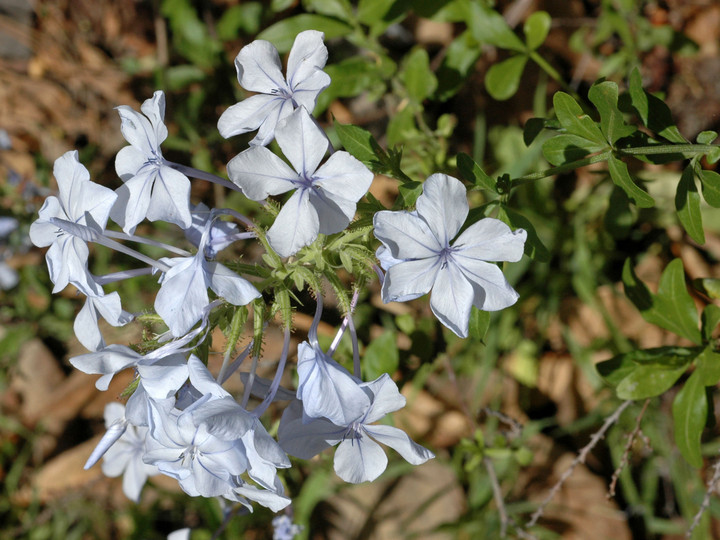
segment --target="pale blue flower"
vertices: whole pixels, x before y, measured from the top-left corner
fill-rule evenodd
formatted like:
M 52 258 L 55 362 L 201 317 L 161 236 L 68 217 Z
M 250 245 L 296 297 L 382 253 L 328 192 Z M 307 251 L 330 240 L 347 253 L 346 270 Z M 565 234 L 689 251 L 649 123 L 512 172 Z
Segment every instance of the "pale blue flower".
M 359 161 L 344 151 L 334 152 L 323 166 L 318 167 L 328 148 L 328 140 L 312 119 L 305 108 L 301 107 L 279 124 L 276 131 L 277 142 L 294 169 L 265 147 L 253 147 L 236 156 L 228 165 L 228 174 L 231 180 L 240 187 L 246 196 L 254 200 L 262 200 L 271 195 L 278 195 L 292 190 L 296 190 L 284 205 L 267 235 L 271 246 L 281 256 L 290 256 L 316 239 L 319 234 L 332 234 L 342 231 L 354 217 L 357 201 L 368 191 L 374 175 Z
M 59 198 L 52 196 L 48 197 L 39 212 L 39 218 L 31 225 L 29 233 L 31 241 L 38 247 L 51 246 L 45 255 L 51 279 L 54 284 L 53 293 L 58 292 L 72 282 L 85 294 L 99 294 L 100 287 L 96 284 L 88 269 L 89 250 L 86 241 L 59 227 L 58 223 L 64 222 L 102 234 L 112 207 L 118 196 L 111 190 L 91 182 L 87 169 L 79 162 L 77 151 L 69 151 L 55 161 L 53 171 L 59 190 Z
M 359 385 L 361 381 L 355 378 L 334 360 L 322 351 L 317 344 L 313 345 L 303 341 L 298 347 L 298 383 L 297 398 L 302 400 L 304 413 L 307 421 L 313 418 L 325 418 L 339 425 L 345 425 L 363 414 L 370 404 L 370 398 Z
M 374 235 L 384 244 L 377 250 L 377 257 L 387 271 L 382 290 L 383 302 L 412 300 L 432 291 L 430 304 L 433 312 L 441 322 L 460 337 L 467 337 L 470 312 L 473 305 L 485 311 L 494 311 L 503 309 L 517 302 L 518 294 L 510 285 L 495 262 L 502 261 L 516 262 L 522 257 L 526 235 L 523 229 L 512 230 L 498 219 L 486 218 L 471 225 L 453 241 L 466 219 L 469 211 L 465 188 L 459 180 L 444 174 L 435 174 L 426 179 L 422 195 L 418 198 L 415 211 L 380 211 L 374 217 Z
M 177 225 L 184 229 L 190 226 L 192 221 L 190 209 L 190 182 L 187 176 L 170 166 L 163 157 L 160 146 L 169 134 L 164 123 L 165 105 L 165 97 L 163 91 L 156 91 L 152 98 L 146 100 L 141 107 L 142 115 L 128 106 L 117 107 L 121 120 L 121 130 L 124 137 L 130 144 L 119 151 L 116 158 L 116 172 L 125 183 L 117 190 L 118 200 L 111 214 L 112 219 L 120 225 L 126 233 L 132 234 L 138 224 L 147 217 L 150 221 L 163 220 Z
M 357 385 L 367 396 L 364 408 L 355 417 L 347 413 L 348 421 L 336 423 L 324 418 L 315 418 L 308 422 L 304 418 L 303 408 L 306 403 L 296 400 L 284 411 L 278 434 L 279 443 L 286 452 L 302 459 L 310 459 L 326 448 L 339 444 L 334 456 L 334 468 L 339 477 L 351 484 L 374 480 L 385 470 L 388 461 L 384 451 L 376 442 L 390 446 L 411 464 L 418 465 L 434 457 L 433 453 L 412 441 L 406 433 L 398 428 L 385 425 L 372 425 L 387 414 L 403 407 L 406 401 L 388 375 L 384 374 L 376 380 Z M 348 412 L 354 412 L 354 406 Z
M 106 346 L 98 325 L 98 317 L 102 316 L 109 324 L 116 327 L 123 326 L 133 319 L 132 315 L 122 309 L 119 295 L 116 291 L 106 295 L 100 286 L 97 294 L 92 293 L 87 296 L 85 304 L 76 317 L 73 326 L 76 336 L 82 345 L 91 351 L 99 351 Z
M 113 477 L 123 476 L 123 492 L 127 497 L 135 502 L 139 501 L 141 491 L 149 476 L 158 474 L 157 468 L 143 462 L 142 457 L 145 452 L 145 441 L 148 430 L 146 427 L 130 425 L 125 418 L 125 407 L 118 403 L 108 403 L 105 408 L 104 418 L 107 432 L 83 468 L 87 469 L 95 463 L 104 452 L 102 470 L 106 476 Z
M 227 109 L 221 116 L 218 122 L 218 129 L 221 135 L 226 138 L 258 129 L 258 133 L 250 144 L 265 146 L 273 139 L 278 122 L 290 114 L 298 107 L 305 107 L 309 112 L 314 109 L 318 94 L 330 85 L 330 78 L 322 69 L 327 61 L 328 53 L 323 41 L 324 36 L 322 32 L 308 30 L 298 34 L 289 55 L 287 69 L 287 79 L 282 75 L 280 59 L 276 49 L 269 41 L 257 40 L 244 47 L 236 57 L 235 63 L 239 85 L 247 90 L 258 93 Z

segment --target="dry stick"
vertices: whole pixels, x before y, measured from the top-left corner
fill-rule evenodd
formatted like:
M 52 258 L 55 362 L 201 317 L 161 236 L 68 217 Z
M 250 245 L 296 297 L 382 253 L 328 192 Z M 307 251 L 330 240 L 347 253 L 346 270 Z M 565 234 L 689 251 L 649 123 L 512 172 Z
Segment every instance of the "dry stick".
M 501 527 L 500 534 L 500 538 L 505 538 L 507 531 L 508 521 L 508 516 L 504 504 L 503 494 L 492 462 L 488 457 L 483 457 L 483 461 L 491 483 L 493 494 L 497 504 Z
M 711 479 L 708 483 L 706 492 L 700 508 L 695 516 L 691 525 L 686 534 L 686 538 L 691 538 L 694 530 L 699 524 L 701 518 L 705 511 L 709 507 L 711 494 L 716 491 L 716 486 L 720 478 L 720 457 L 713 466 L 713 475 Z
M 552 488 L 533 515 L 525 527 L 527 529 L 534 526 L 543 514 L 546 507 L 554 497 L 565 482 L 572 474 L 578 465 L 584 463 L 589 453 L 599 442 L 604 436 L 607 431 L 613 424 L 617 422 L 622 413 L 632 402 L 632 400 L 627 400 L 620 405 L 613 414 L 607 417 L 600 429 L 592 435 L 589 443 L 581 449 L 578 455 L 564 472 L 558 481 Z
M 493 416 L 497 418 L 502 422 L 510 427 L 510 432 L 508 438 L 514 439 L 521 435 L 523 429 L 523 425 L 519 421 L 499 411 L 486 407 L 483 410 L 487 416 Z
M 641 429 L 640 425 L 645 412 L 649 404 L 650 400 L 649 397 L 645 402 L 640 413 L 637 418 L 635 427 L 629 436 L 628 440 L 618 466 L 612 474 L 611 480 L 608 492 L 605 496 L 609 499 L 614 497 L 616 492 L 616 485 L 620 475 L 625 466 L 628 464 L 630 454 L 635 438 L 641 433 Z

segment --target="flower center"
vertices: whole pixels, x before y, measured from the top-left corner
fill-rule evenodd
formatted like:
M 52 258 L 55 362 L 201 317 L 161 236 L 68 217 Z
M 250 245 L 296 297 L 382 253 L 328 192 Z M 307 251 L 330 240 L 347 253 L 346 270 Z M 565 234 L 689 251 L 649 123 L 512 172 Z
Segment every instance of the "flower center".
M 451 246 L 447 246 L 439 252 L 439 256 L 441 265 L 441 270 L 447 267 L 448 263 L 453 262 L 453 253 L 458 250 Z

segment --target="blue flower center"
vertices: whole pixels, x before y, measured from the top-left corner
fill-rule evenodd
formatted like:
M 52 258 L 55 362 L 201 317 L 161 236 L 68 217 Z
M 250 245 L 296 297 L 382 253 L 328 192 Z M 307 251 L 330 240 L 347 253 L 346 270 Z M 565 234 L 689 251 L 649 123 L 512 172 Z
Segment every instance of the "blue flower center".
M 441 265 L 441 269 L 446 268 L 448 264 L 454 260 L 453 253 L 458 250 L 451 246 L 447 246 L 441 250 L 438 255 L 440 260 Z

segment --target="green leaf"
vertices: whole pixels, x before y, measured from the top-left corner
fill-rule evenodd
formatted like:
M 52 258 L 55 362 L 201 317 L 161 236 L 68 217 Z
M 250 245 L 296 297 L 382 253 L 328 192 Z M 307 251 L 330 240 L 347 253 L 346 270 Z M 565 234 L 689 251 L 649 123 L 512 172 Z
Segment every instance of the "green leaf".
M 187 64 L 168 67 L 165 72 L 166 78 L 167 89 L 173 91 L 181 90 L 188 87 L 191 84 L 203 81 L 207 77 L 207 73 L 195 65 Z
M 630 199 L 640 208 L 648 208 L 653 207 L 655 203 L 653 198 L 636 184 L 630 174 L 628 169 L 627 164 L 611 155 L 608 160 L 608 167 L 610 175 L 614 183 L 624 191 Z
M 694 280 L 693 281 L 693 286 L 697 289 L 705 294 L 712 299 L 720 299 L 720 279 L 714 278 L 699 278 Z
M 683 264 L 681 259 L 675 259 L 668 264 L 661 276 L 656 297 L 657 319 L 666 323 L 664 327 L 698 344 L 702 342 L 698 324 L 698 314 L 693 300 L 686 288 Z
M 614 357 L 596 364 L 596 368 L 601 377 L 610 385 L 614 387 L 627 377 L 640 366 L 664 366 L 671 369 L 678 368 L 682 365 L 687 366 L 696 354 L 696 350 L 680 347 L 665 346 L 657 348 L 634 350 Z
M 527 56 L 523 55 L 515 55 L 497 64 L 493 64 L 487 72 L 485 78 L 485 86 L 488 92 L 494 99 L 502 101 L 510 98 L 517 92 L 522 74 L 527 61 Z
M 495 193 L 497 192 L 496 184 L 495 180 L 485 173 L 482 169 L 468 154 L 460 153 L 457 157 L 457 164 L 459 172 L 463 178 L 477 187 L 491 191 Z
M 473 1 L 471 5 L 471 14 L 468 25 L 472 32 L 475 39 L 480 43 L 485 43 L 505 49 L 521 52 L 525 52 L 525 45 L 522 41 L 513 31 L 502 16 L 497 11 Z
M 602 131 L 609 143 L 614 144 L 619 139 L 627 136 L 636 131 L 635 127 L 627 125 L 623 119 L 623 115 L 618 107 L 618 88 L 617 83 L 607 81 L 595 84 L 589 90 L 588 97 L 598 110 L 600 114 Z
M 698 317 L 694 302 L 687 290 L 685 284 L 685 276 L 681 259 L 675 259 L 669 263 L 661 277 L 657 294 L 653 295 L 641 281 L 636 276 L 628 258 L 623 269 L 622 277 L 626 294 L 640 312 L 644 319 L 649 322 L 671 331 L 697 344 L 701 343 L 702 339 L 698 325 Z
M 366 348 L 363 358 L 364 375 L 366 380 L 373 380 L 385 373 L 391 374 L 398 369 L 399 361 L 399 354 L 396 343 L 395 333 L 387 331 L 379 337 L 373 340 Z
M 617 385 L 616 390 L 617 396 L 621 399 L 643 399 L 653 397 L 661 394 L 673 386 L 686 370 L 689 364 L 689 360 L 679 357 L 668 357 L 661 363 L 637 366 Z M 673 360 L 679 360 L 679 365 L 673 365 Z
M 543 155 L 547 161 L 553 165 L 560 165 L 586 157 L 588 154 L 597 152 L 606 148 L 606 145 L 600 145 L 574 134 L 561 134 L 553 137 L 544 142 L 542 146 Z
M 544 42 L 548 34 L 552 22 L 549 14 L 544 11 L 536 11 L 529 16 L 526 20 L 523 27 L 526 44 L 529 50 L 535 50 Z
M 429 67 L 429 59 L 427 51 L 421 48 L 416 48 L 407 56 L 403 65 L 403 69 L 400 73 L 400 78 L 404 85 L 410 98 L 419 104 L 426 98 L 433 94 L 437 87 L 437 80 L 434 74 Z
M 498 218 L 510 226 L 514 229 L 521 228 L 525 229 L 527 233 L 527 239 L 524 246 L 524 253 L 531 258 L 540 262 L 548 262 L 550 259 L 550 254 L 548 250 L 540 239 L 532 223 L 525 216 L 514 210 L 502 204 L 499 209 Z
M 389 121 L 386 133 L 388 145 L 392 146 L 405 144 L 410 140 L 419 135 L 419 132 L 416 126 L 413 108 L 406 106 L 393 115 Z
M 632 106 L 637 112 L 646 127 L 669 141 L 679 143 L 686 143 L 688 142 L 679 131 L 673 121 L 671 111 L 663 101 L 642 89 L 642 79 L 637 67 L 631 73 L 629 79 L 629 92 Z
M 352 32 L 352 27 L 346 23 L 342 21 L 321 15 L 311 14 L 300 14 L 280 21 L 263 30 L 257 37 L 257 39 L 262 39 L 273 43 L 280 53 L 288 52 L 292 46 L 296 37 L 300 32 L 311 29 L 324 32 L 326 40 L 347 35 Z
M 712 350 L 712 345 L 708 345 L 698 356 L 695 362 L 695 371 L 701 374 L 699 376 L 703 383 L 706 387 L 715 386 L 720 380 L 720 354 Z M 718 307 L 716 306 L 707 306 L 710 307 Z
M 720 174 L 714 171 L 699 169 L 698 171 L 698 175 L 701 181 L 702 191 L 705 201 L 711 206 L 715 208 L 720 208 Z
M 345 150 L 359 160 L 366 164 L 370 164 L 374 161 L 381 160 L 383 156 L 378 156 L 374 149 L 378 147 L 377 142 L 374 147 L 372 143 L 374 139 L 371 133 L 364 129 L 354 125 L 348 124 L 336 123 L 334 125 L 337 134 Z
M 607 142 L 602 132 L 595 122 L 586 114 L 583 111 L 579 104 L 569 95 L 563 92 L 556 92 L 553 98 L 553 104 L 556 116 L 561 125 L 567 132 L 605 146 Z
M 479 341 L 483 340 L 489 328 L 491 315 L 489 312 L 480 310 L 473 306 L 471 309 L 469 324 L 469 336 Z
M 692 163 L 685 168 L 678 183 L 675 199 L 675 205 L 679 219 L 689 236 L 696 242 L 700 244 L 705 244 L 705 237 L 702 224 L 702 217 L 700 211 L 700 196 L 696 187 Z
M 481 48 L 468 29 L 451 42 L 441 63 L 436 72 L 436 77 L 438 84 L 436 91 L 437 100 L 445 101 L 455 94 L 465 82 L 468 74 L 474 66 L 481 53 Z
M 698 144 L 708 145 L 713 143 L 718 136 L 718 133 L 714 131 L 702 131 L 697 135 L 696 140 Z
M 423 192 L 423 183 L 415 181 L 409 181 L 411 182 L 406 182 L 400 185 L 398 189 L 404 203 L 406 207 L 413 206 L 418 198 Z
M 305 10 L 347 21 L 350 21 L 353 15 L 352 7 L 348 0 L 302 0 L 302 3 Z
M 317 104 L 314 112 L 316 115 L 327 108 L 335 99 L 342 97 L 354 97 L 365 91 L 373 89 L 376 84 L 381 84 L 378 66 L 368 58 L 358 56 L 354 56 L 339 63 L 329 65 L 324 69 L 331 79 L 331 85 L 318 96 Z
M 701 467 L 703 463 L 701 448 L 701 436 L 707 420 L 708 405 L 705 386 L 700 373 L 696 371 L 690 377 L 675 398 L 672 408 L 675 441 L 678 448 L 689 464 L 695 467 Z
M 262 13 L 263 8 L 261 3 L 253 1 L 232 6 L 226 9 L 216 25 L 215 30 L 219 38 L 224 41 L 230 41 L 238 38 L 241 32 L 250 35 L 254 35 L 260 30 Z

